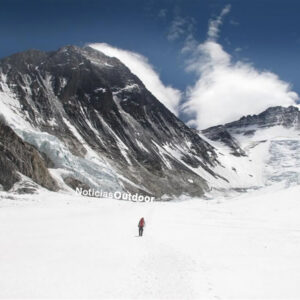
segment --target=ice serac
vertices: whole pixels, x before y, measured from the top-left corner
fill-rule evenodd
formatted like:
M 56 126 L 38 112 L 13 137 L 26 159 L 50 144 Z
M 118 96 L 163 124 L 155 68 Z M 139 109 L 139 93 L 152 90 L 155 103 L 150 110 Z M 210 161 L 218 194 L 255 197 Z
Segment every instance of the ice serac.
M 186 194 L 193 196 L 202 196 L 209 188 L 207 180 L 201 174 L 212 177 L 223 182 L 227 180 L 213 171 L 219 164 L 214 148 L 175 116 L 148 91 L 140 80 L 124 65 L 118 59 L 109 57 L 100 52 L 89 47 L 66 46 L 57 51 L 49 52 L 31 50 L 10 56 L 0 61 L 0 109 L 5 114 L 7 122 L 23 140 L 32 144 L 54 163 L 50 170 L 62 189 L 66 187 L 65 182 L 79 182 L 87 186 L 113 191 L 122 189 L 132 192 L 140 192 L 153 195 L 158 198 L 164 195 L 176 196 Z

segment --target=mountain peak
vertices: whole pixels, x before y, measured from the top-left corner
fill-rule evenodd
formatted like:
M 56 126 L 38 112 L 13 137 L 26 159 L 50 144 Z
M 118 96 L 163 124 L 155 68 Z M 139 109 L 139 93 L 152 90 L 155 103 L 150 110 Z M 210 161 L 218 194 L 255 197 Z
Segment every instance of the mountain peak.
M 139 191 L 160 197 L 164 194 L 173 195 L 185 194 L 200 196 L 208 189 L 208 185 L 202 174 L 215 178 L 219 176 L 212 170 L 217 163 L 215 149 L 190 129 L 173 114 L 147 90 L 141 80 L 116 58 L 108 56 L 90 47 L 80 47 L 69 45 L 52 52 L 36 52 L 37 59 L 32 51 L 21 53 L 0 61 L 0 70 L 4 75 L 0 81 L 0 92 L 10 94 L 9 102 L 0 102 L 0 110 L 9 111 L 8 120 L 11 126 L 16 119 L 23 121 L 14 125 L 21 137 L 46 155 L 56 168 L 63 169 L 62 182 L 81 182 L 87 186 L 97 188 L 101 187 L 115 191 L 123 189 L 133 192 Z M 25 128 L 31 128 L 30 133 Z

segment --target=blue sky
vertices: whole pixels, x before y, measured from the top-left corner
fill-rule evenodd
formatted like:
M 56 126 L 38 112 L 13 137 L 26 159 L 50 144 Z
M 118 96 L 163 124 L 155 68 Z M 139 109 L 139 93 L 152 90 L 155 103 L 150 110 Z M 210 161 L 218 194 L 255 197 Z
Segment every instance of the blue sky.
M 1 0 L 0 21 L 0 57 L 31 48 L 46 50 L 53 50 L 67 44 L 73 44 L 81 46 L 87 43 L 104 42 L 117 47 L 140 53 L 146 57 L 159 73 L 163 82 L 181 90 L 185 90 L 187 86 L 193 84 L 197 79 L 194 73 L 185 71 L 186 63 L 186 55 L 182 54 L 182 49 L 189 33 L 200 43 L 206 40 L 209 20 L 216 17 L 225 6 L 230 4 L 231 8 L 223 22 L 221 27 L 218 41 L 227 53 L 232 56 L 233 61 L 237 60 L 251 63 L 259 70 L 268 70 L 275 73 L 283 80 L 292 84 L 295 92 L 300 93 L 300 17 L 300 2 L 296 0 L 234 0 L 230 1 L 214 0 L 126 0 L 120 1 L 68 0 Z M 181 33 L 172 35 L 172 24 L 180 19 L 184 24 Z

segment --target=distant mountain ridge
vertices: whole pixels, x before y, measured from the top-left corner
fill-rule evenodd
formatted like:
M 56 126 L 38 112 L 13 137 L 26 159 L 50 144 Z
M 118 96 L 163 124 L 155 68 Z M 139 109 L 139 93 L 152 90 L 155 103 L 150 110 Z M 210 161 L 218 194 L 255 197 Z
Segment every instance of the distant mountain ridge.
M 232 149 L 232 154 L 239 156 L 240 155 L 245 155 L 245 153 L 240 147 L 238 143 L 234 137 L 231 133 L 237 133 L 241 132 L 245 135 L 253 135 L 255 131 L 259 129 L 266 128 L 274 126 L 282 126 L 286 128 L 291 128 L 300 129 L 300 113 L 299 108 L 295 106 L 283 107 L 279 106 L 275 106 L 267 109 L 261 113 L 256 115 L 250 115 L 241 117 L 239 120 L 228 123 L 221 125 L 211 127 L 202 131 L 203 134 L 210 139 L 216 141 L 220 141 L 227 145 L 228 147 Z
M 296 129 L 300 129 L 300 114 L 298 106 L 281 107 L 283 106 L 274 106 L 276 107 L 271 107 L 267 109 L 263 112 L 259 114 L 255 115 L 251 115 L 245 116 L 241 118 L 237 121 L 228 123 L 223 126 L 230 128 L 244 127 L 254 125 L 260 128 L 275 126 L 280 125 L 288 128 L 295 127 Z
M 220 148 L 224 147 L 232 154 L 237 157 L 234 168 L 239 172 L 241 177 L 244 182 L 248 182 L 248 186 L 256 188 L 279 183 L 284 184 L 288 186 L 296 184 L 300 184 L 300 112 L 297 106 L 282 107 L 281 106 L 271 107 L 259 114 L 245 116 L 236 121 L 222 125 L 209 128 L 202 131 L 205 136 L 215 143 L 215 147 Z M 243 169 L 247 171 L 241 176 Z

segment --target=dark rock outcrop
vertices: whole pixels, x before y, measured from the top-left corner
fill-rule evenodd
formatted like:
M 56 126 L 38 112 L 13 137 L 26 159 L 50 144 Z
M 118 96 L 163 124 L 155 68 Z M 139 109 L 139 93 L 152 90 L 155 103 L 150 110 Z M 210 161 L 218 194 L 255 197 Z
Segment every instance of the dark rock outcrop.
M 19 174 L 20 173 L 28 177 L 38 184 L 52 191 L 57 191 L 58 187 L 55 181 L 51 176 L 47 168 L 44 160 L 38 151 L 31 145 L 25 142 L 4 122 L 2 118 L 0 118 L 0 183 L 5 190 L 11 189 L 15 183 L 19 181 L 21 178 Z
M 70 176 L 68 176 L 64 178 L 64 182 L 70 187 L 74 190 L 82 188 L 84 190 L 88 190 L 91 188 L 86 184 L 85 184 L 79 180 L 76 179 Z
M 228 131 L 225 126 L 221 125 L 217 126 L 215 126 L 208 129 L 202 131 L 203 134 L 209 139 L 213 141 L 217 141 L 221 142 L 225 144 L 231 149 L 231 153 L 236 156 L 244 156 L 246 155 L 244 151 L 241 148 L 238 142 Z

